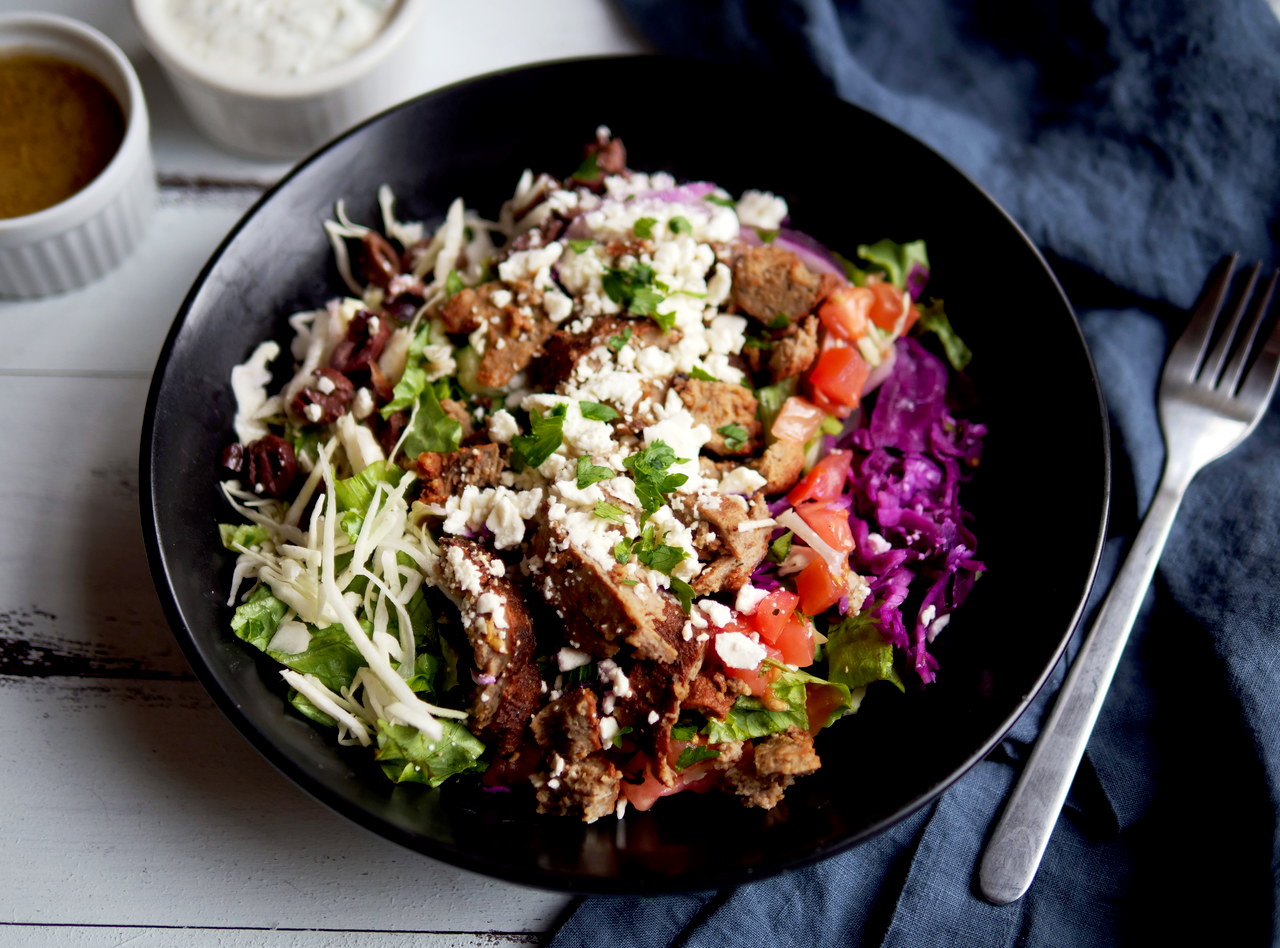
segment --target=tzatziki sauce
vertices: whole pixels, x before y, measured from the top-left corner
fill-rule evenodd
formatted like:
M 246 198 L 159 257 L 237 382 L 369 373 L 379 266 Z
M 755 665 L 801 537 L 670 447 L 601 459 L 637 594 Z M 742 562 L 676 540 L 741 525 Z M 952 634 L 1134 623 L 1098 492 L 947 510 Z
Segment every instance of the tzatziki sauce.
M 385 28 L 399 0 L 162 0 L 161 8 L 176 33 L 194 57 L 220 72 L 241 77 L 279 77 L 308 75 L 351 58 Z

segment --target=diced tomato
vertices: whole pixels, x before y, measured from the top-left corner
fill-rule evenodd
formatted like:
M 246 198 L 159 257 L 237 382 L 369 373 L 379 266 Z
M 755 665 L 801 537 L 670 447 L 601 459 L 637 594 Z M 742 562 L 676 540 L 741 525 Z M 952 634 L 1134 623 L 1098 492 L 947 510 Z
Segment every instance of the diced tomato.
M 778 668 L 766 665 L 762 662 L 761 666 L 755 669 L 739 669 L 726 666 L 724 670 L 726 676 L 736 678 L 744 682 L 749 688 L 751 693 L 757 697 L 761 697 L 777 678 Z M 781 652 L 773 645 L 767 642 L 762 642 L 768 657 L 782 662 Z
M 793 441 L 803 444 L 812 438 L 825 419 L 827 413 L 807 399 L 799 396 L 790 396 L 784 402 L 773 424 L 770 432 L 776 439 Z
M 866 287 L 848 285 L 837 288 L 818 309 L 819 319 L 828 331 L 843 339 L 854 341 L 866 334 L 868 316 L 875 302 L 875 297 L 872 291 Z
M 830 348 L 821 353 L 808 381 L 813 391 L 815 403 L 821 406 L 824 400 L 832 404 L 852 408 L 857 406 L 863 389 L 871 372 L 871 367 L 856 349 L 848 346 Z
M 813 626 L 805 617 L 792 615 L 783 629 L 776 643 L 784 662 L 799 667 L 805 667 L 813 663 L 814 653 Z
M 768 594 L 759 604 L 752 618 L 757 631 L 766 642 L 776 644 L 799 601 L 798 595 L 785 589 L 780 588 Z
M 816 501 L 810 501 L 795 505 L 796 512 L 818 535 L 821 539 L 838 552 L 847 554 L 854 549 L 854 541 L 850 524 L 848 511 L 838 505 Z
M 793 506 L 809 501 L 833 502 L 842 492 L 850 471 L 852 460 L 852 450 L 839 450 L 831 452 L 817 462 L 814 466 L 792 489 L 786 497 Z
M 844 584 L 843 576 L 838 580 L 832 576 L 825 561 L 820 557 L 815 557 L 796 577 L 796 586 L 800 599 L 799 608 L 806 615 L 815 616 L 838 603 L 841 598 L 847 594 L 847 588 Z
M 908 311 L 902 333 L 906 333 L 917 321 L 920 317 L 920 311 L 912 300 L 908 305 Z
M 833 711 L 842 704 L 844 699 L 839 689 L 827 684 L 806 683 L 806 708 L 810 734 L 816 735 L 826 723 Z
M 712 760 L 700 761 L 677 773 L 673 786 L 663 785 L 655 775 L 643 755 L 639 755 L 624 770 L 630 779 L 624 778 L 621 785 L 622 791 L 630 806 L 639 811 L 648 811 L 659 798 L 686 790 L 703 792 L 711 788 L 720 776 L 712 767 Z M 642 774 L 643 780 L 637 780 Z
M 897 326 L 899 320 L 904 314 L 905 293 L 891 283 L 881 281 L 867 285 L 874 299 L 868 313 L 872 322 L 881 329 L 892 332 Z

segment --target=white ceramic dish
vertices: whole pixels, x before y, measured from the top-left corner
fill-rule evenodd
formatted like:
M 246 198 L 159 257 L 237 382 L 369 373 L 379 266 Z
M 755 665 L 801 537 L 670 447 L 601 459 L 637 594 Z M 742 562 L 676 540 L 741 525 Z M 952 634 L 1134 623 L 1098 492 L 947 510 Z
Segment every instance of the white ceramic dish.
M 124 53 L 104 35 L 79 21 L 57 15 L 37 13 L 0 14 L 0 53 L 34 53 L 52 56 L 83 67 L 103 82 L 121 104 L 127 126 L 119 149 L 103 171 L 83 189 L 54 206 L 18 217 L 0 218 L 0 299 L 28 299 L 70 291 L 96 280 L 120 264 L 138 244 L 151 217 L 157 195 L 151 150 L 148 112 L 138 78 Z
M 276 76 L 234 75 L 218 69 L 196 55 L 165 11 L 166 0 L 132 0 L 133 12 L 148 49 L 161 65 L 196 126 L 214 143 L 254 158 L 295 159 L 310 153 L 351 126 L 392 105 L 404 96 L 397 94 L 395 52 L 420 16 L 426 0 L 400 0 L 383 29 L 367 44 L 346 59 L 316 71 L 298 75 Z

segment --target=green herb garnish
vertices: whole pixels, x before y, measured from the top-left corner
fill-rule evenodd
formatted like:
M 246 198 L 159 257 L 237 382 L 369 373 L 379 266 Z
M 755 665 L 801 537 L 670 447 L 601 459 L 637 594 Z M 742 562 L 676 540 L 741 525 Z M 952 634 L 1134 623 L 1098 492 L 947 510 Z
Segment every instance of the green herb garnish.
M 676 596 L 679 602 L 683 611 L 687 616 L 690 613 L 694 594 L 693 588 L 687 582 L 675 577 L 671 577 L 671 590 Z
M 608 521 L 621 524 L 625 522 L 625 511 L 616 505 L 602 501 L 595 503 L 593 511 L 595 516 Z
M 559 403 L 545 416 L 535 409 L 531 413 L 530 433 L 526 435 L 517 435 L 510 440 L 512 448 L 528 467 L 539 467 L 563 442 L 563 424 L 567 409 L 566 403 Z
M 584 489 L 594 483 L 614 477 L 616 473 L 610 468 L 593 464 L 587 456 L 580 456 L 577 461 L 576 478 L 576 484 L 579 489 Z
M 665 502 L 664 494 L 669 493 L 687 482 L 687 475 L 680 473 L 667 473 L 671 464 L 686 463 L 687 459 L 676 458 L 674 450 L 660 438 L 635 454 L 624 459 L 623 464 L 635 480 L 637 497 L 646 511 L 653 512 L 659 509 Z
M 657 308 L 664 300 L 663 291 L 665 287 L 654 281 L 654 269 L 646 264 L 636 263 L 630 269 L 606 268 L 602 277 L 602 287 L 609 298 L 625 310 L 629 315 L 652 318 L 667 330 L 674 326 L 674 313 L 658 313 Z
M 682 216 L 673 216 L 668 223 L 670 231 L 674 234 L 692 234 L 693 230 L 691 222 L 686 218 Z
M 652 236 L 653 228 L 657 221 L 656 219 L 649 217 L 641 217 L 636 220 L 633 227 L 633 231 L 638 238 L 645 239 L 650 239 Z
M 736 451 L 742 448 L 751 436 L 746 428 L 737 424 L 729 424 L 718 428 L 717 432 L 723 437 L 726 449 L 732 451 Z
M 716 377 L 700 367 L 695 366 L 691 370 L 689 374 L 692 379 L 713 382 L 719 381 Z
M 600 403 L 588 401 L 579 401 L 580 413 L 585 418 L 602 422 L 609 422 L 619 417 L 619 412 L 610 406 Z

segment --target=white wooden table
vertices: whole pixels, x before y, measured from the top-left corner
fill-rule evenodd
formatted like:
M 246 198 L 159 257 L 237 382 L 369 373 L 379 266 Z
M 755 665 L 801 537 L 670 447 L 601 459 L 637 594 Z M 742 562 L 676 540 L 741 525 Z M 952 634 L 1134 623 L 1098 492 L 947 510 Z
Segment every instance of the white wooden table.
M 0 302 L 0 534 L 0 945 L 72 947 L 128 944 L 136 948 L 536 944 L 568 904 L 569 898 L 489 880 L 419 856 L 346 821 L 294 788 L 231 727 L 193 677 L 168 630 L 146 565 L 137 495 L 141 418 L 151 372 L 174 315 L 199 269 L 237 219 L 288 165 L 257 163 L 220 152 L 197 136 L 137 35 L 125 0 L 0 0 L 0 12 L 37 8 L 79 17 L 112 37 L 130 56 L 142 78 L 152 117 L 161 204 L 142 247 L 120 270 L 79 293 L 28 303 Z M 406 95 L 509 65 L 570 56 L 641 51 L 645 47 L 604 0 L 488 0 L 479 4 L 435 0 L 420 27 L 406 77 Z

